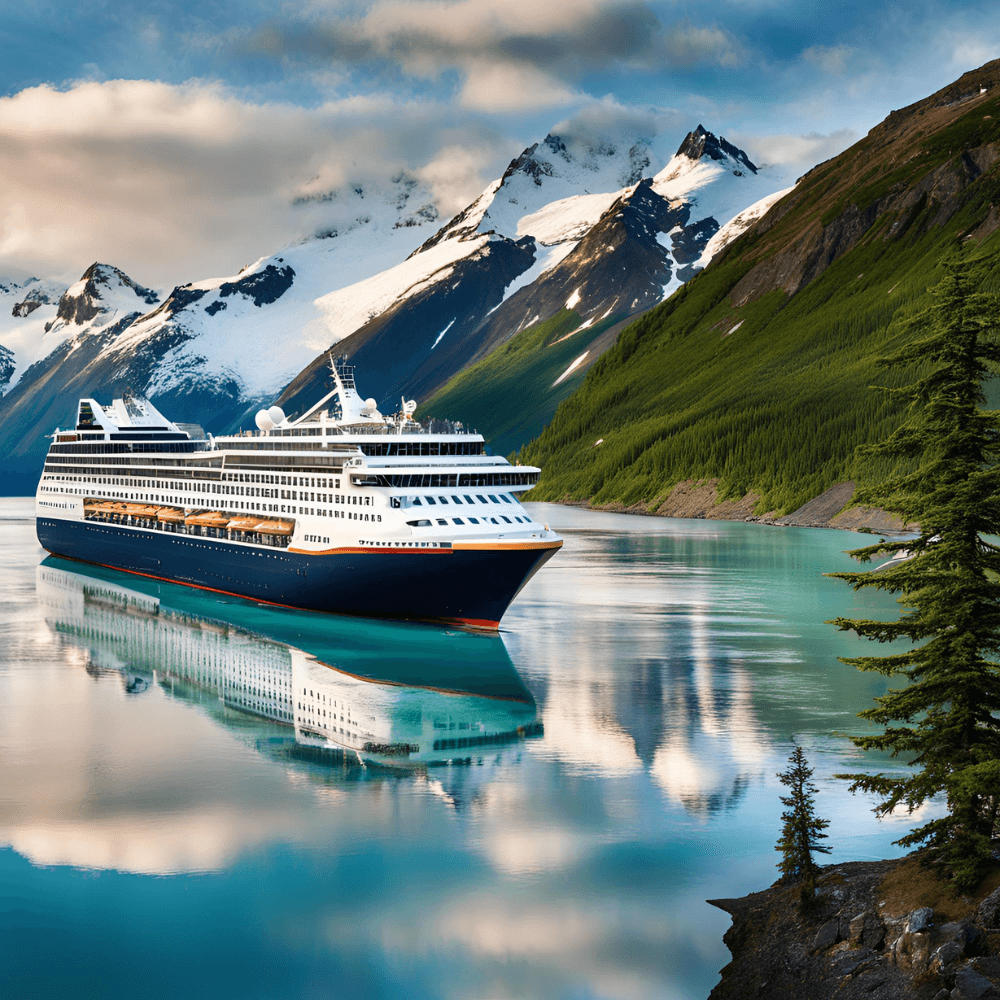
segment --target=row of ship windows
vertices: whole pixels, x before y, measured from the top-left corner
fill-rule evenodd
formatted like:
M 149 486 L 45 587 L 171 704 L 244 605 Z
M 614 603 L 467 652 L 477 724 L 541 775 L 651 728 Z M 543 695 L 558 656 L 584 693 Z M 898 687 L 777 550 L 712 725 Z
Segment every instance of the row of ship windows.
M 321 692 L 320 695 L 315 695 L 312 689 L 308 689 L 304 686 L 301 693 L 310 697 L 318 698 L 323 704 L 327 704 L 327 696 Z M 335 708 L 337 705 L 337 701 L 331 698 L 330 697 L 330 702 Z M 348 716 L 350 716 L 350 712 L 348 709 Z M 342 711 L 344 706 L 341 706 Z M 299 707 L 302 708 L 301 704 Z
M 466 504 L 472 505 L 477 501 L 482 504 L 486 504 L 487 500 L 494 504 L 504 503 L 511 504 L 515 503 L 512 497 L 506 494 L 492 495 L 477 495 L 474 500 L 472 495 L 450 495 L 450 501 L 457 505 L 463 505 L 463 497 Z M 448 505 L 449 497 L 439 495 L 436 498 L 432 496 L 416 496 L 401 498 L 392 498 L 392 506 L 420 506 L 424 504 L 431 505 Z
M 331 731 L 333 733 L 338 733 L 338 727 L 334 725 L 325 723 L 321 723 L 315 720 L 308 719 L 304 716 L 299 716 L 298 721 L 300 725 L 315 726 Z M 357 733 L 353 733 L 349 730 L 345 732 L 344 727 L 339 727 L 339 733 L 351 739 L 358 740 L 359 738 Z
M 197 441 L 187 441 L 167 444 L 163 443 L 134 442 L 118 443 L 105 442 L 93 444 L 65 443 L 55 443 L 50 446 L 49 453 L 70 454 L 104 455 L 135 453 L 190 453 L 209 449 L 207 442 Z
M 204 478 L 212 474 L 206 471 L 187 473 L 195 478 L 189 479 L 177 469 L 164 473 L 176 481 L 169 486 L 182 492 L 229 495 L 273 496 L 277 491 L 241 484 L 248 483 L 277 486 L 306 486 L 312 489 L 340 489 L 340 480 L 329 477 L 313 477 L 271 474 L 223 473 L 224 483 Z M 449 474 L 408 474 L 392 475 L 372 474 L 354 477 L 355 485 L 406 488 L 517 486 L 530 486 L 538 481 L 538 472 L 464 473 Z M 149 480 L 150 471 L 146 469 L 128 475 L 123 469 L 121 477 L 101 475 L 107 470 L 59 465 L 46 462 L 44 473 L 57 479 L 67 478 L 97 482 L 109 485 L 163 487 L 161 479 Z
M 198 482 L 167 482 L 157 479 L 140 478 L 127 480 L 119 477 L 93 477 L 85 475 L 54 474 L 50 477 L 58 481 L 83 482 L 88 481 L 106 485 L 123 486 L 135 489 L 169 489 L 185 492 L 225 495 L 268 497 L 277 499 L 279 494 L 281 499 L 307 500 L 336 503 L 354 502 L 342 499 L 330 499 L 334 494 L 319 495 L 314 492 L 291 489 L 280 490 L 224 483 Z M 301 477 L 303 486 L 308 485 L 325 490 L 331 481 L 335 490 L 340 490 L 340 479 L 329 480 L 325 478 L 309 482 L 303 477 L 269 476 L 269 480 L 276 480 L 280 478 L 281 482 L 273 485 L 298 485 Z M 284 482 L 293 479 L 295 484 Z M 81 471 L 74 469 L 73 474 Z
M 538 481 L 539 472 L 513 472 L 492 473 L 414 474 L 400 474 L 396 475 L 372 474 L 354 477 L 354 484 L 364 486 L 376 486 L 396 488 L 434 487 L 456 488 L 502 486 L 532 486 Z
M 330 718 L 335 722 L 337 719 L 337 714 L 331 711 L 328 715 L 327 709 L 321 708 L 315 708 L 301 703 L 297 703 L 298 710 L 303 711 L 309 711 L 325 718 Z M 344 722 L 344 715 L 339 715 L 339 721 Z M 352 720 L 348 716 L 347 723 L 352 725 Z M 355 721 L 353 724 L 356 725 Z
M 292 713 L 273 708 L 269 705 L 262 703 L 256 703 L 249 699 L 233 698 L 229 703 L 249 709 L 255 709 L 265 713 L 270 713 L 271 717 L 277 717 L 291 721 L 293 717 Z
M 485 454 L 483 441 L 453 442 L 403 441 L 405 442 L 350 442 L 366 455 L 383 457 L 388 456 L 414 457 L 419 456 L 473 456 Z M 239 449 L 267 450 L 271 448 L 293 448 L 297 446 L 296 442 L 286 443 L 274 441 L 268 438 L 254 441 L 240 441 Z M 279 430 L 272 431 L 270 437 L 287 436 L 320 436 L 320 428 L 293 431 Z M 321 447 L 320 443 L 303 441 L 297 444 L 304 449 L 314 449 Z
M 382 514 L 310 507 L 287 504 L 257 504 L 240 501 L 233 501 L 228 505 L 234 508 L 265 513 L 298 514 L 308 516 L 331 517 L 337 519 L 349 519 L 381 523 Z M 140 497 L 133 493 L 125 493 L 111 492 L 111 498 L 129 501 L 156 503 L 181 503 L 181 499 L 158 494 L 146 497 Z M 85 491 L 77 488 L 71 489 L 42 486 L 40 490 L 64 493 L 71 492 L 83 496 Z M 359 502 L 361 498 L 352 498 Z M 365 503 L 371 499 L 366 497 Z
M 358 448 L 367 456 L 402 456 L 406 457 L 419 456 L 449 455 L 454 456 L 483 455 L 485 445 L 481 442 L 402 442 L 398 443 L 366 442 L 358 442 Z
M 279 498 L 345 505 L 374 506 L 374 500 L 370 495 L 328 494 L 294 490 L 281 490 Z M 113 493 L 112 497 L 160 503 L 183 503 L 187 498 L 158 493 L 143 497 L 139 497 L 131 493 L 127 495 Z M 276 498 L 279 491 L 246 487 L 232 487 L 233 493 L 228 489 L 224 491 L 226 495 L 246 495 L 272 497 Z M 127 485 L 134 489 L 174 488 L 183 490 L 183 484 L 159 483 L 148 480 L 140 480 Z M 233 503 L 233 506 L 249 509 L 278 512 L 278 506 L 240 503 Z M 66 476 L 55 476 L 56 481 L 67 482 L 85 481 L 86 477 Z M 41 486 L 43 492 L 67 492 L 64 488 Z M 299 513 L 316 513 L 303 508 L 299 508 Z M 281 505 L 280 512 L 286 513 L 286 505 Z M 347 515 L 338 512 L 332 516 L 343 517 Z M 120 480 L 113 480 L 112 485 L 118 485 Z M 294 505 L 288 512 L 296 513 Z M 83 493 L 77 489 L 70 492 Z
M 429 519 L 419 519 L 407 521 L 407 525 L 414 527 L 425 527 L 432 526 L 432 521 Z M 499 525 L 499 520 L 495 517 L 483 517 L 481 522 Z M 529 519 L 514 515 L 514 521 L 526 524 L 530 523 Z M 444 518 L 435 518 L 437 525 L 443 526 L 448 524 L 448 520 Z M 466 517 L 469 524 L 480 524 L 480 519 L 475 517 Z M 461 518 L 455 517 L 450 520 L 457 525 L 462 525 L 466 522 Z M 500 514 L 500 519 L 508 524 L 513 523 L 509 517 Z
M 192 492 L 210 492 L 222 495 L 244 495 L 277 498 L 278 491 L 259 487 L 213 484 L 160 483 L 154 480 L 143 479 L 127 483 L 115 477 L 103 477 L 100 483 L 111 485 L 126 485 L 132 488 L 161 489 L 165 487 L 184 492 L 191 486 L 213 486 L 212 490 L 196 490 Z M 374 506 L 372 495 L 332 494 L 293 490 L 280 490 L 280 499 L 302 500 L 340 505 Z M 513 498 L 509 494 L 489 495 L 466 495 L 450 495 L 450 502 L 458 505 L 467 504 L 505 503 L 514 504 Z M 391 497 L 390 502 L 392 507 L 432 505 L 449 505 L 449 496 L 434 496 Z M 180 503 L 184 499 L 163 494 L 156 494 L 148 498 L 151 502 Z M 76 476 L 54 476 L 56 480 L 69 482 L 86 481 L 86 477 Z M 61 490 L 43 486 L 41 490 L 49 492 L 61 492 Z M 277 507 L 264 505 L 263 509 L 277 512 Z M 335 489 L 339 489 L 340 481 L 334 479 Z M 248 509 L 260 509 L 260 505 L 251 505 Z M 298 508 L 301 513 L 313 512 Z M 281 513 L 287 512 L 282 504 Z

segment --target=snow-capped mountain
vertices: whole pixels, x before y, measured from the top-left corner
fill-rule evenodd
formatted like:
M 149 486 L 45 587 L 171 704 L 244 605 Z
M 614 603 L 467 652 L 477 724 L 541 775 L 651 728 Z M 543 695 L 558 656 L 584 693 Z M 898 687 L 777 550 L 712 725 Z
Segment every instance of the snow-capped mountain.
M 622 323 L 659 303 L 700 269 L 788 188 L 782 171 L 754 166 L 745 152 L 698 126 L 671 157 L 661 156 L 652 142 L 600 143 L 572 151 L 555 135 L 525 151 L 477 200 L 424 243 L 403 265 L 327 297 L 329 302 L 371 302 L 373 288 L 406 288 L 406 269 L 426 275 L 428 258 L 440 253 L 448 264 L 402 294 L 384 296 L 388 307 L 337 345 L 365 374 L 365 385 L 381 403 L 401 393 L 425 400 L 459 370 L 484 357 L 516 333 L 548 319 L 565 307 L 579 313 L 583 330 L 602 320 L 614 320 L 614 327 L 576 369 L 579 377 L 612 341 Z M 326 383 L 326 362 L 320 356 L 281 395 L 281 404 L 292 413 L 310 401 Z M 664 167 L 653 173 L 658 156 Z
M 162 300 L 115 269 L 97 264 L 58 300 L 21 308 L 40 325 L 33 353 L 0 337 L 16 363 L 0 406 L 0 443 L 12 453 L 43 448 L 42 434 L 67 417 L 80 394 L 107 394 L 125 387 L 148 394 L 163 409 L 216 431 L 237 426 L 263 402 L 279 398 L 290 413 L 326 389 L 328 351 L 345 352 L 359 368 L 359 385 L 383 405 L 402 395 L 424 399 L 462 369 L 522 329 L 568 307 L 586 319 L 603 315 L 622 322 L 657 303 L 707 261 L 706 247 L 717 249 L 744 224 L 731 219 L 783 184 L 777 173 L 757 169 L 744 153 L 698 126 L 670 158 L 653 141 L 625 137 L 585 141 L 552 135 L 526 150 L 465 210 L 442 227 L 428 187 L 404 173 L 381 185 L 352 184 L 332 191 L 308 184 L 297 199 L 326 213 L 314 236 L 245 267 L 233 276 L 196 281 L 176 288 Z M 12 361 L 0 354 L 0 379 Z
M 4 393 L 30 364 L 48 354 L 56 344 L 56 338 L 45 337 L 45 327 L 55 316 L 59 298 L 65 287 L 56 282 L 43 281 L 37 278 L 30 278 L 23 282 L 0 279 L 0 394 Z
M 4 470 L 13 476 L 33 466 L 37 481 L 37 457 L 45 447 L 45 435 L 72 420 L 76 399 L 99 387 L 130 388 L 143 386 L 142 372 L 135 367 L 119 371 L 111 359 L 111 350 L 121 333 L 158 301 L 158 294 L 134 282 L 117 268 L 97 262 L 89 267 L 80 280 L 61 293 L 56 303 L 48 303 L 31 312 L 27 318 L 43 325 L 36 332 L 42 345 L 15 358 L 21 374 L 0 401 L 0 453 L 5 456 Z

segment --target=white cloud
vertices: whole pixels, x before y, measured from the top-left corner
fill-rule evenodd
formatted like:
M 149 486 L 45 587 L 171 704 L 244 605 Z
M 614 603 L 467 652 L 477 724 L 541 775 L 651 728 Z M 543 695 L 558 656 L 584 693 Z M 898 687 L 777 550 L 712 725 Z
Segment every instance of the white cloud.
M 490 112 L 516 111 L 565 106 L 581 98 L 556 79 L 527 63 L 475 61 L 466 67 L 466 78 L 460 94 L 460 104 L 466 108 Z
M 527 19 L 523 0 L 383 0 L 372 5 L 363 18 L 345 24 L 356 37 L 364 37 L 385 51 L 397 48 L 403 39 L 422 39 L 423 45 L 414 44 L 413 48 L 431 49 L 434 45 L 472 53 L 482 52 L 511 35 L 541 37 L 564 32 L 572 32 L 604 11 L 622 7 L 635 8 L 636 4 L 613 0 L 562 0 L 558 3 L 535 4 Z M 342 5 L 335 3 L 314 6 L 316 12 L 339 13 Z
M 414 171 L 414 176 L 426 183 L 435 197 L 436 204 L 444 218 L 450 218 L 468 206 L 472 200 L 467 193 L 477 187 L 492 165 L 491 158 L 483 149 L 461 145 L 443 147 L 429 163 Z M 511 148 L 511 157 L 520 150 Z
M 315 229 L 323 221 L 324 205 L 292 205 L 296 195 L 358 178 L 370 181 L 422 167 L 438 180 L 445 213 L 474 199 L 511 154 L 511 147 L 485 125 L 440 103 L 401 100 L 386 94 L 353 97 L 307 108 L 286 104 L 249 103 L 217 84 L 201 82 L 173 85 L 150 81 L 81 82 L 63 91 L 41 85 L 0 100 L 0 146 L 4 151 L 4 184 L 0 192 L 0 274 L 77 277 L 94 259 L 116 264 L 145 284 L 164 287 L 209 275 L 234 273 L 241 265 Z M 470 151 L 447 167 L 442 147 L 458 147 Z
M 553 131 L 569 144 L 574 140 L 586 144 L 603 139 L 620 137 L 633 139 L 637 137 L 652 138 L 666 131 L 678 132 L 678 142 L 691 127 L 691 115 L 671 108 L 636 107 L 624 105 L 609 97 L 587 103 L 554 127 Z
M 818 67 L 824 72 L 834 75 L 842 75 L 847 71 L 849 62 L 858 54 L 856 49 L 846 45 L 828 46 L 816 45 L 805 49 L 802 53 L 802 59 Z
M 843 129 L 826 134 L 812 133 L 804 135 L 781 134 L 771 135 L 758 135 L 734 132 L 726 137 L 746 151 L 754 163 L 762 165 L 790 166 L 803 173 L 817 164 L 838 154 L 858 140 L 860 136 L 851 130 Z
M 661 26 L 644 0 L 570 0 L 533 6 L 527 18 L 523 0 L 380 0 L 356 16 L 345 15 L 339 3 L 312 4 L 304 21 L 281 23 L 259 32 L 251 44 L 259 53 L 289 61 L 324 62 L 335 67 L 380 67 L 392 75 L 402 73 L 427 80 L 439 80 L 445 72 L 454 72 L 459 78 L 458 96 L 461 107 L 489 112 L 522 111 L 561 106 L 579 99 L 573 84 L 589 69 L 605 70 L 611 65 L 646 66 L 662 61 L 655 43 Z
M 729 34 L 717 27 L 698 27 L 686 20 L 674 26 L 668 31 L 665 41 L 666 54 L 674 65 L 682 67 L 690 66 L 700 62 L 714 63 L 727 68 L 740 65 L 744 59 L 739 46 Z

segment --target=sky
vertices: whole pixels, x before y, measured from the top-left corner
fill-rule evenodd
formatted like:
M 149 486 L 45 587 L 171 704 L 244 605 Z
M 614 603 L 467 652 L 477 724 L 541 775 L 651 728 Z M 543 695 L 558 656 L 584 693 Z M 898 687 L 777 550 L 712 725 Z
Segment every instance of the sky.
M 243 265 L 308 235 L 322 224 L 310 194 L 409 172 L 429 186 L 443 218 L 463 209 L 523 149 L 553 131 L 657 133 L 678 143 L 699 123 L 745 148 L 757 163 L 794 164 L 803 171 L 852 144 L 893 110 L 918 100 L 1000 54 L 1000 6 L 990 0 L 841 3 L 815 0 L 272 0 L 0 0 L 0 277 L 76 279 L 95 260 L 116 265 L 144 285 L 167 291 L 175 284 L 236 273 Z

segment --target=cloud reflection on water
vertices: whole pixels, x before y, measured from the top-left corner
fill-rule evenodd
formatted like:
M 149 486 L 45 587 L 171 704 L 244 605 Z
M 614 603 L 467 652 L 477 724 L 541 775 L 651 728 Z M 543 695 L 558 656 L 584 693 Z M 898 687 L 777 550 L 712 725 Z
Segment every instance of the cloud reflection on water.
M 219 916 L 229 922 L 225 948 L 205 959 L 207 969 L 228 983 L 234 953 L 283 966 L 296 997 L 331 963 L 355 985 L 356 1000 L 383 995 L 451 997 L 705 996 L 727 956 L 720 937 L 728 921 L 703 900 L 760 887 L 774 878 L 780 770 L 794 735 L 811 753 L 839 859 L 886 850 L 899 829 L 882 830 L 829 774 L 862 761 L 838 733 L 885 683 L 838 664 L 850 640 L 821 623 L 859 599 L 821 571 L 844 568 L 847 538 L 760 528 L 600 515 L 557 508 L 549 518 L 569 528 L 565 550 L 531 581 L 505 619 L 502 640 L 276 611 L 100 571 L 65 570 L 91 582 L 35 585 L 35 543 L 17 542 L 0 628 L 10 640 L 0 665 L 0 840 L 42 868 L 17 867 L 1 849 L 0 862 L 40 928 L 65 906 L 57 887 L 92 901 L 91 883 L 71 866 L 145 873 L 214 873 L 178 879 L 94 878 L 110 895 L 101 926 L 118 942 L 154 893 L 200 937 Z M 81 917 L 72 930 L 109 979 L 117 946 L 96 941 L 97 929 Z M 469 736 L 516 735 L 514 739 L 468 746 Z M 391 756 L 365 745 L 422 747 Z

